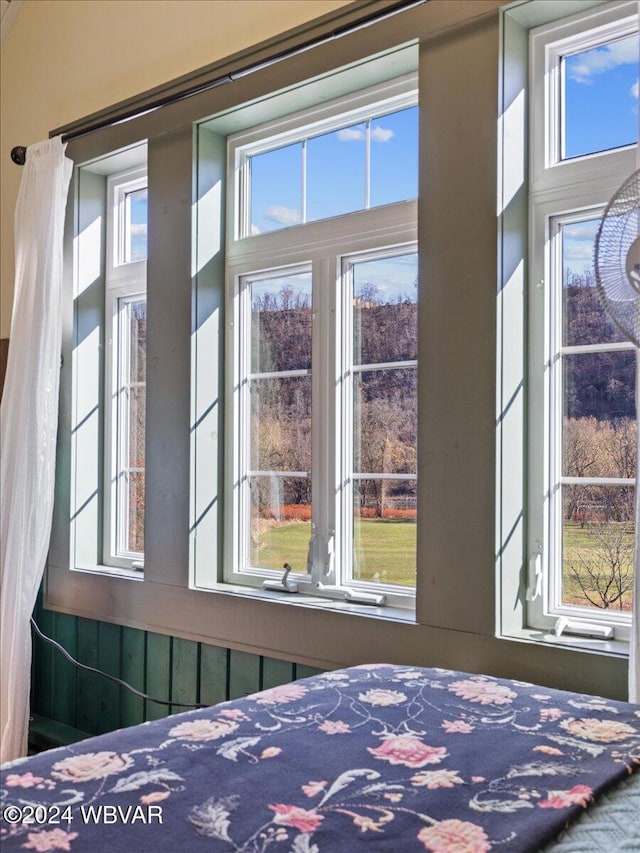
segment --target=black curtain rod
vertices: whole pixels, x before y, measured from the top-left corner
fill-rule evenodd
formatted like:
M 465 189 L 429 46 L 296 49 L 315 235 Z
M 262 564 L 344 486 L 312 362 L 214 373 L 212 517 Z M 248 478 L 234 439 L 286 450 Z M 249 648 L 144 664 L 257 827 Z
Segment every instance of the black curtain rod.
M 134 118 L 143 114 L 211 90 L 258 71 L 284 60 L 298 55 L 308 50 L 349 34 L 424 3 L 429 0 L 401 0 L 393 6 L 363 17 L 356 24 L 348 24 L 338 28 L 326 35 L 310 39 L 294 47 L 277 52 L 265 59 L 180 92 L 164 96 L 140 106 L 122 112 L 117 115 L 85 126 L 80 129 L 61 135 L 62 142 L 67 142 L 85 135 Z M 15 146 L 11 151 L 11 160 L 18 165 L 25 165 L 27 148 L 23 146 Z

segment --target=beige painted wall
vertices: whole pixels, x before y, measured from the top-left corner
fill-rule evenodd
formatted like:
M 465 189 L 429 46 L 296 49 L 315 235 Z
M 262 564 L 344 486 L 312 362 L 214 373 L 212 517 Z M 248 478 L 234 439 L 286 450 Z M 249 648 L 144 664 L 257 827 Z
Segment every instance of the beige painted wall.
M 28 145 L 46 139 L 51 130 L 177 77 L 343 6 L 349 0 L 25 0 L 0 52 L 0 338 L 9 336 L 13 288 L 13 215 L 21 171 L 10 161 L 9 152 L 14 145 Z

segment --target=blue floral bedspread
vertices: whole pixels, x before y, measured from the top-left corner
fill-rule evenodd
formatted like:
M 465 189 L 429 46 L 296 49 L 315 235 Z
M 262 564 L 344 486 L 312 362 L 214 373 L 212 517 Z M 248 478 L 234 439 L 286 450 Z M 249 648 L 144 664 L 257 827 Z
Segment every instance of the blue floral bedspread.
M 640 706 L 538 687 L 520 682 L 442 670 L 383 665 L 371 665 L 323 674 L 203 710 L 196 710 L 98 737 L 5 765 L 1 779 L 0 847 L 7 851 L 85 851 L 198 853 L 352 853 L 370 844 L 375 851 L 451 853 L 528 853 L 550 841 L 604 791 L 640 767 Z

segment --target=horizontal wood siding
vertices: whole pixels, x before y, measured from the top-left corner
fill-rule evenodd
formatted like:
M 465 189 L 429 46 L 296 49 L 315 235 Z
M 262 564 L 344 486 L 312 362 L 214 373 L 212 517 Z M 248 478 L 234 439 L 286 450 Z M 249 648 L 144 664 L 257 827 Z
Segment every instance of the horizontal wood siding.
M 59 643 L 81 663 L 98 668 L 129 683 L 138 690 L 171 703 L 163 705 L 139 697 L 123 687 L 96 674 L 76 668 L 59 652 L 38 638 L 34 639 L 33 654 L 31 711 L 38 734 L 32 741 L 37 748 L 43 748 L 51 738 L 50 731 L 57 730 L 60 738 L 70 738 L 70 732 L 98 734 L 186 710 L 182 705 L 214 704 L 312 675 L 320 671 L 307 666 L 192 641 L 50 611 L 43 608 L 40 594 L 33 616 L 41 630 Z

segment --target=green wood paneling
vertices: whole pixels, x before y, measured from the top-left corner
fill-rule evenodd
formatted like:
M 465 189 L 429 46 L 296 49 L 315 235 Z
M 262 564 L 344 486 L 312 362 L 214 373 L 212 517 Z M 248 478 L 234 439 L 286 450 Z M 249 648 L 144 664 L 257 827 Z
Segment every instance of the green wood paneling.
M 79 669 L 77 677 L 76 708 L 76 724 L 77 728 L 94 733 L 98 733 L 98 676 Z M 77 642 L 78 660 L 82 663 L 96 668 L 98 664 L 98 621 L 78 617 L 77 634 Z
M 45 717 L 51 717 L 53 712 L 52 706 L 53 686 L 53 658 L 54 650 L 42 640 L 36 637 L 33 644 L 34 666 L 34 687 L 31 702 L 33 710 Z M 36 614 L 36 621 L 41 631 L 48 636 L 55 634 L 54 619 L 54 613 L 37 607 Z
M 122 627 L 121 678 L 141 692 L 145 692 L 145 632 L 134 628 Z M 121 725 L 132 725 L 143 722 L 145 718 L 145 701 L 123 687 L 121 694 Z
M 229 689 L 229 699 L 235 699 L 260 690 L 261 674 L 261 660 L 260 656 L 234 650 L 230 650 Z
M 172 644 L 172 651 L 171 666 L 172 670 L 171 685 L 171 697 L 172 701 L 194 705 L 198 702 L 199 654 L 199 644 L 193 641 L 173 637 Z M 171 707 L 172 713 L 188 710 L 183 707 Z
M 200 668 L 200 694 L 199 701 L 204 704 L 214 704 L 228 700 L 228 694 L 229 650 L 201 643 Z
M 295 664 L 295 680 L 310 677 L 318 674 L 322 672 L 322 670 L 312 667 L 300 664 Z
M 121 627 L 113 624 L 100 622 L 98 630 L 98 668 L 107 673 L 117 677 L 121 677 Z M 110 679 L 98 677 L 98 713 L 97 732 L 101 733 L 109 731 L 119 727 L 121 719 L 120 702 L 121 687 Z
M 145 662 L 146 680 L 146 692 L 150 695 L 163 700 L 169 700 L 171 688 L 171 638 L 167 636 L 149 632 L 146 639 L 146 658 Z M 147 720 L 159 719 L 169 714 L 169 707 L 145 699 L 145 712 Z
M 295 665 L 289 662 L 266 657 L 264 657 L 262 663 L 262 676 L 261 689 L 265 689 L 273 687 L 293 681 L 295 677 Z
M 68 721 L 69 725 L 75 726 L 77 668 L 60 653 L 52 649 L 52 702 L 51 715 L 53 719 Z M 54 613 L 54 620 L 55 638 L 73 657 L 77 657 L 77 620 L 68 614 Z

